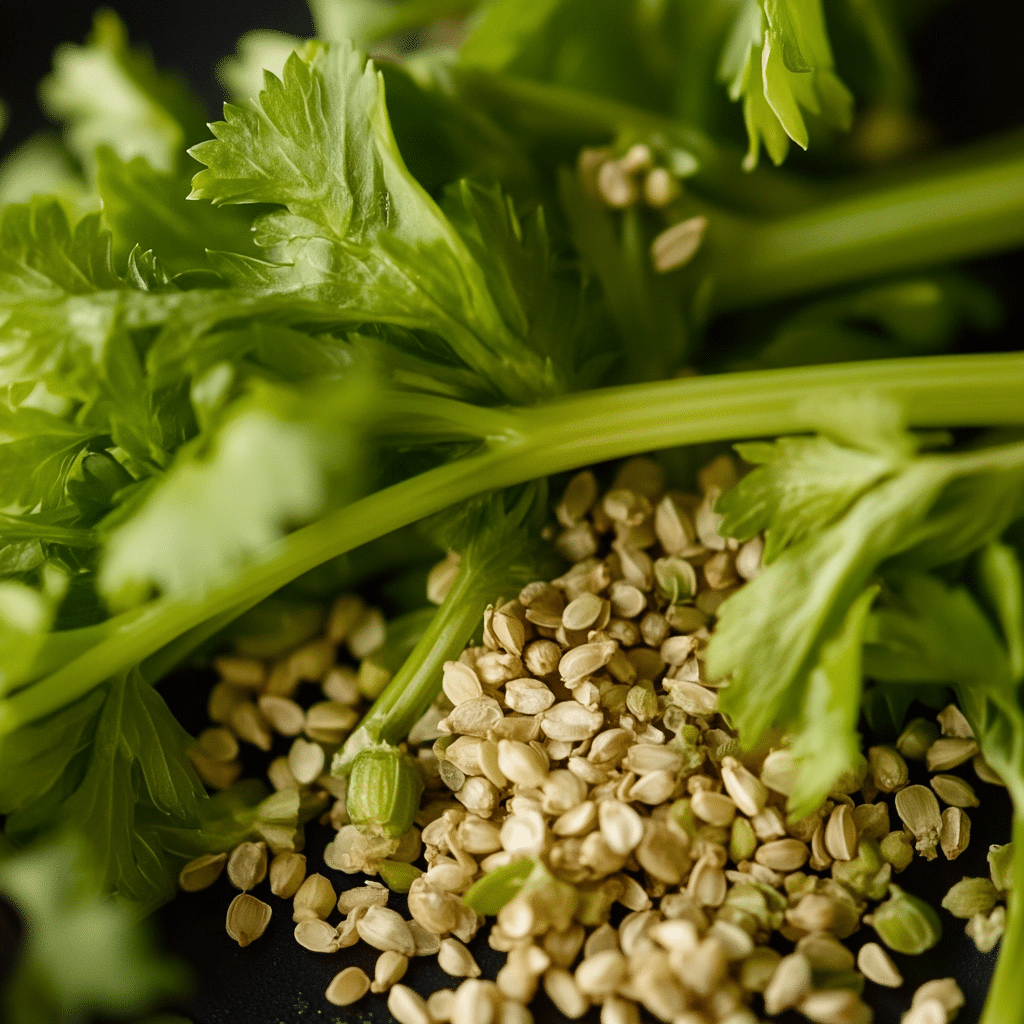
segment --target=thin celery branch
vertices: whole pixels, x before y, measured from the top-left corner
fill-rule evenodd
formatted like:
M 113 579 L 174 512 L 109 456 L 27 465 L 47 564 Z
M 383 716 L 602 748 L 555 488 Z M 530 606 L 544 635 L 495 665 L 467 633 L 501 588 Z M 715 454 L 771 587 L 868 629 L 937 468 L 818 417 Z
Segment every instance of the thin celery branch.
M 932 172 L 822 204 L 808 210 L 765 221 L 741 220 L 722 214 L 712 215 L 706 239 L 706 270 L 713 282 L 712 305 L 718 310 L 742 307 L 866 278 L 971 258 L 1024 244 L 1024 153 L 1018 145 L 1013 151 Z
M 434 700 L 440 687 L 444 661 L 456 659 L 476 629 L 488 600 L 488 589 L 482 586 L 471 564 L 464 564 L 445 600 L 409 656 L 346 742 L 334 764 L 348 764 L 362 749 L 380 742 L 395 744 L 401 741 Z
M 1024 424 L 1019 381 L 1024 378 L 1024 354 L 929 357 L 729 374 L 583 392 L 531 408 L 504 410 L 505 429 L 494 434 L 479 452 L 438 467 L 359 500 L 284 538 L 264 561 L 243 571 L 230 583 L 200 599 L 158 598 L 131 624 L 40 681 L 0 701 L 0 736 L 69 704 L 119 670 L 138 663 L 208 619 L 267 596 L 301 574 L 334 557 L 477 494 L 597 462 L 692 443 L 775 435 L 816 429 L 833 400 L 869 390 L 891 397 L 903 407 L 907 423 L 915 427 Z
M 1012 874 L 1014 884 L 1007 898 L 1007 919 L 995 971 L 989 989 L 980 1024 L 1002 1024 L 1006 1022 L 1024 1020 L 1024 989 L 1020 976 L 1022 958 L 1024 958 L 1024 851 L 1024 804 L 1015 796 L 1015 810 L 1012 835 L 1013 843 Z

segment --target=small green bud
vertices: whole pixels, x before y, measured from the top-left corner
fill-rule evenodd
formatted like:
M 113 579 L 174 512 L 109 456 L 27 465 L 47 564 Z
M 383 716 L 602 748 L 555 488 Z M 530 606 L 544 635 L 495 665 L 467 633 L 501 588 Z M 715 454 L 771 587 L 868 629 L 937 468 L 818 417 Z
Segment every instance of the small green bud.
M 914 848 L 907 832 L 901 830 L 890 832 L 879 841 L 880 853 L 884 860 L 891 865 L 894 871 L 898 873 L 906 869 L 913 860 Z
M 882 857 L 878 843 L 873 840 L 860 840 L 857 857 L 847 862 L 837 861 L 832 864 L 832 875 L 835 880 L 844 886 L 857 897 L 875 900 L 883 898 L 888 890 L 892 867 Z
M 989 878 L 964 878 L 953 886 L 942 901 L 942 907 L 958 918 L 968 919 L 978 915 L 988 915 L 997 904 L 999 893 Z
M 996 888 L 1002 893 L 1008 892 L 1012 884 L 1012 873 L 1013 843 L 1008 843 L 1004 845 L 990 845 L 987 857 L 990 868 L 991 879 Z
M 940 940 L 942 933 L 941 921 L 935 909 L 927 902 L 905 892 L 895 884 L 890 884 L 890 898 L 875 910 L 870 922 L 885 945 L 898 952 L 914 955 L 920 954 L 933 947 Z
M 422 870 L 410 864 L 392 860 L 383 860 L 377 871 L 384 883 L 391 891 L 399 893 L 407 893 L 415 879 L 423 874 Z
M 729 849 L 731 857 L 735 863 L 750 859 L 757 847 L 757 839 L 750 821 L 744 817 L 736 817 L 732 823 Z
M 419 771 L 412 760 L 395 748 L 384 745 L 364 750 L 353 760 L 346 795 L 347 810 L 352 824 L 395 838 L 402 836 L 411 828 L 418 808 L 423 785 Z
M 913 760 L 924 760 L 928 750 L 939 736 L 940 732 L 938 725 L 926 719 L 920 718 L 914 718 L 906 727 L 897 740 L 896 745 L 898 751 L 905 758 Z

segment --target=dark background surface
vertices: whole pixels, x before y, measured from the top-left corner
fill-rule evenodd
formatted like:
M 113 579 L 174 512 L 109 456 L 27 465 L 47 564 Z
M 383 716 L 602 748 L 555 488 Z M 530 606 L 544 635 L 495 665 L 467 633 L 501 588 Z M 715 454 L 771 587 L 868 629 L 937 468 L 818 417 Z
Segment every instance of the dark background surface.
M 295 1024 L 390 1020 L 383 996 L 370 996 L 347 1011 L 329 1006 L 322 994 L 334 973 L 353 962 L 371 974 L 376 952 L 361 944 L 333 955 L 319 956 L 298 947 L 291 935 L 290 903 L 270 896 L 265 883 L 257 894 L 271 903 L 275 914 L 265 936 L 241 951 L 224 933 L 224 917 L 233 892 L 224 877 L 210 891 L 180 897 L 159 915 L 168 946 L 195 967 L 196 987 L 193 999 L 179 1008 L 199 1024 Z M 1015 0 L 957 0 L 946 4 L 913 40 L 914 56 L 922 81 L 921 108 L 941 144 L 958 144 L 1024 124 L 1024 78 L 1019 69 L 1024 32 L 1024 6 Z M 204 99 L 211 117 L 219 115 L 220 93 L 213 70 L 218 59 L 233 52 L 237 36 L 252 28 L 271 28 L 303 36 L 311 34 L 311 22 L 303 0 L 248 0 L 242 3 L 189 0 L 116 0 L 109 4 L 126 22 L 132 40 L 149 44 L 160 67 L 179 70 Z M 11 111 L 10 124 L 0 143 L 0 155 L 47 124 L 36 102 L 36 83 L 49 70 L 52 49 L 63 40 L 81 42 L 90 29 L 93 5 L 86 0 L 0 0 L 0 93 Z M 942 912 L 946 932 L 942 944 L 920 958 L 896 957 L 908 983 L 895 994 L 869 984 L 867 998 L 878 1006 L 877 1024 L 895 1024 L 915 985 L 928 978 L 955 974 L 969 999 L 960 1021 L 975 1022 L 996 954 L 980 956 L 963 934 L 963 925 Z M 969 850 L 956 863 L 916 861 L 898 880 L 908 889 L 937 902 L 953 882 L 966 875 L 987 875 L 987 844 L 1008 840 L 1010 804 L 1002 791 L 980 784 L 984 812 L 970 812 L 975 830 Z M 1010 313 L 1004 344 L 1019 348 L 1022 260 L 1018 254 L 978 262 L 977 267 L 986 278 L 1004 282 Z M 189 729 L 202 729 L 206 675 L 196 672 L 179 675 L 161 688 Z M 424 993 L 458 983 L 441 972 L 433 957 L 414 959 L 405 981 Z M 328 828 L 310 826 L 308 848 L 310 870 L 325 870 L 338 889 L 363 882 L 362 876 L 342 876 L 322 868 L 321 851 L 330 836 Z M 481 935 L 471 946 L 487 977 L 493 977 L 504 958 L 492 952 Z M 558 1019 L 552 1007 L 541 997 L 532 1005 L 538 1023 Z M 404 914 L 404 897 L 392 896 L 390 905 Z M 873 935 L 866 927 L 854 938 L 867 942 Z

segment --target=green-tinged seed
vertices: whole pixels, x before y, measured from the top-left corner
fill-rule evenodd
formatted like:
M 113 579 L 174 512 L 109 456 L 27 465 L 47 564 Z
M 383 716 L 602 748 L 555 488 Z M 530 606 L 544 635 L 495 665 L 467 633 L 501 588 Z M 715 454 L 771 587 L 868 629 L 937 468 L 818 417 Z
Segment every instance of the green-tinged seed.
M 1006 908 L 1001 905 L 993 909 L 989 915 L 979 914 L 972 917 L 966 925 L 966 933 L 973 941 L 979 952 L 986 953 L 990 952 L 1000 940 L 1005 930 Z
M 996 888 L 1002 893 L 1008 892 L 1012 884 L 1012 871 L 1013 843 L 1008 843 L 1004 845 L 991 845 L 987 855 L 991 879 Z
M 883 898 L 888 890 L 892 867 L 883 860 L 878 843 L 872 840 L 862 840 L 858 845 L 857 856 L 849 861 L 836 861 L 832 866 L 832 877 L 857 897 L 875 900 Z
M 913 860 L 914 850 L 908 833 L 901 830 L 889 833 L 880 840 L 880 851 L 884 860 L 890 864 L 895 872 L 899 873 L 906 869 Z
M 464 896 L 465 903 L 480 914 L 494 916 L 520 892 L 527 878 L 533 870 L 536 863 L 533 858 L 522 858 L 489 872 L 471 886 Z
M 851 969 L 844 970 L 814 969 L 812 973 L 812 985 L 815 990 L 823 989 L 834 990 L 848 990 L 860 995 L 864 992 L 865 978 L 859 971 Z
M 757 839 L 749 820 L 743 817 L 737 817 L 732 822 L 729 848 L 730 856 L 735 863 L 750 859 L 757 847 Z
M 913 760 L 924 760 L 931 745 L 939 738 L 940 730 L 936 723 L 923 718 L 914 718 L 906 727 L 897 740 L 896 745 L 898 751 L 905 758 Z
M 940 774 L 930 778 L 930 785 L 940 799 L 950 806 L 959 808 L 976 807 L 980 803 L 972 787 L 964 780 L 954 775 Z
M 656 716 L 658 708 L 658 700 L 651 682 L 645 680 L 629 688 L 626 700 L 627 710 L 642 721 L 648 721 Z
M 868 760 L 872 776 L 878 789 L 883 792 L 894 792 L 907 784 L 909 777 L 909 772 L 906 762 L 897 749 L 889 746 L 873 746 L 868 751 Z
M 914 955 L 922 953 L 936 945 L 942 934 L 941 920 L 933 907 L 925 901 L 904 891 L 894 883 L 890 887 L 890 898 L 879 906 L 874 913 L 870 922 L 885 945 L 898 952 Z
M 352 763 L 346 796 L 347 809 L 351 822 L 359 827 L 372 830 L 394 838 L 400 837 L 410 829 L 419 806 L 419 800 L 423 787 L 422 778 L 416 766 L 410 759 L 395 748 L 382 746 L 362 751 Z
M 951 888 L 942 901 L 942 907 L 958 918 L 967 919 L 979 914 L 988 915 L 997 903 L 999 896 L 998 890 L 989 878 L 964 878 Z
M 377 870 L 383 882 L 392 891 L 399 893 L 407 893 L 415 879 L 423 874 L 422 870 L 410 864 L 392 860 L 384 860 Z

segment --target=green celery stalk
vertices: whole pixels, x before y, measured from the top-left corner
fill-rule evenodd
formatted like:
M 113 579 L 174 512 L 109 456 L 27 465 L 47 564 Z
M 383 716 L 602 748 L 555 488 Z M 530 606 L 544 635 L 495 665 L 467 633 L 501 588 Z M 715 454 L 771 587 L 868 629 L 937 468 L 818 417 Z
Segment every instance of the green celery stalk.
M 1021 983 L 1020 967 L 1024 953 L 1024 883 L 1024 828 L 1024 794 L 1014 793 L 1015 810 L 1012 837 L 1013 844 L 1012 875 L 1014 883 L 1007 897 L 1007 918 L 995 970 L 989 988 L 980 1024 L 1002 1024 L 1006 1022 L 1024 1020 L 1024 987 Z
M 0 701 L 0 736 L 69 704 L 121 669 L 135 665 L 210 618 L 261 600 L 303 573 L 336 556 L 475 495 L 593 463 L 680 445 L 809 431 L 817 428 L 832 399 L 868 390 L 899 402 L 911 427 L 1024 425 L 1020 383 L 1024 376 L 1024 353 L 929 357 L 726 374 L 582 392 L 527 409 L 481 410 L 486 440 L 480 451 L 412 477 L 338 510 L 286 537 L 259 563 L 201 600 L 156 599 L 111 636 L 43 679 Z M 464 407 L 465 419 L 472 416 L 472 407 Z

